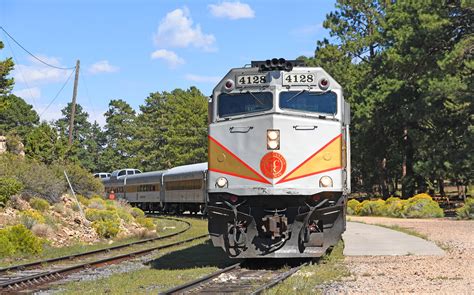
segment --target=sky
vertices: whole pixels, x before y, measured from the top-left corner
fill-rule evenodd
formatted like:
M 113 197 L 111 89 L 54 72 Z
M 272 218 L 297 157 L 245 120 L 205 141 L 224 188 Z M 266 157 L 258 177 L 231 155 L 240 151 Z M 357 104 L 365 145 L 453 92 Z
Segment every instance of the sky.
M 88 113 L 91 122 L 95 120 L 103 126 L 105 122 L 104 114 L 111 99 L 124 99 L 137 111 L 150 93 L 168 91 L 178 88 L 186 89 L 194 85 L 206 95 L 210 95 L 215 85 L 231 68 L 243 66 L 253 60 L 263 60 L 275 57 L 294 59 L 301 55 L 313 56 L 317 41 L 329 37 L 329 32 L 322 25 L 326 14 L 334 10 L 334 0 L 281 1 L 277 0 L 242 1 L 226 0 L 196 1 L 124 0 L 72 0 L 66 1 L 54 0 L 0 0 L 0 25 L 24 47 L 40 59 L 52 65 L 67 68 L 75 66 L 76 60 L 80 60 L 80 70 L 77 101 Z M 61 117 L 61 110 L 71 101 L 73 89 L 73 77 L 71 70 L 62 70 L 45 66 L 30 56 L 0 31 L 0 39 L 6 47 L 0 51 L 0 59 L 14 56 L 15 70 L 10 74 L 16 79 L 13 93 L 21 97 L 33 106 L 43 120 L 51 121 Z

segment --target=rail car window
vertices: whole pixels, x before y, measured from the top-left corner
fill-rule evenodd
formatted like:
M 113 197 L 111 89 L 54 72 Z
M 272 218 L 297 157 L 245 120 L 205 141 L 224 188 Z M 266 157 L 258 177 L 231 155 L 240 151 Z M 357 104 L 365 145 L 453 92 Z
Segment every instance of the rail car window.
M 302 91 L 295 91 L 281 92 L 280 97 L 279 106 L 283 109 L 298 110 L 302 111 L 324 113 L 333 114 L 337 113 L 337 95 L 333 92 L 327 92 L 323 93 L 317 92 L 311 92 L 304 90 Z
M 269 110 L 273 108 L 273 97 L 272 93 L 268 92 L 251 92 L 247 91 L 249 92 L 231 94 L 223 93 L 219 95 L 218 100 L 218 114 L 220 117 L 224 117 L 243 114 L 257 112 L 265 111 Z
M 166 190 L 188 190 L 201 189 L 202 187 L 202 180 L 196 179 L 197 180 L 192 180 L 172 181 L 166 182 L 165 185 Z
M 159 190 L 159 186 L 160 185 L 141 185 L 138 187 L 138 191 L 141 192 L 155 191 Z M 158 189 L 156 189 L 157 187 Z

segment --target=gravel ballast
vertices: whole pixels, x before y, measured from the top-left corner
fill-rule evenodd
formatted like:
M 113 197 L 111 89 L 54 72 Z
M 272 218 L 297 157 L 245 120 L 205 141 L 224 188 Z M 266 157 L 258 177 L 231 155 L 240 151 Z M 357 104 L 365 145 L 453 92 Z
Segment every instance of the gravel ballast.
M 348 257 L 344 260 L 351 272 L 351 276 L 347 277 L 341 282 L 330 284 L 324 288 L 324 294 L 407 294 L 411 293 L 420 294 L 474 294 L 474 221 L 462 221 L 442 219 L 401 219 L 378 217 L 361 217 L 349 216 L 351 221 L 390 226 L 397 226 L 409 229 L 424 235 L 429 239 L 445 249 L 447 254 L 443 256 L 380 256 Z

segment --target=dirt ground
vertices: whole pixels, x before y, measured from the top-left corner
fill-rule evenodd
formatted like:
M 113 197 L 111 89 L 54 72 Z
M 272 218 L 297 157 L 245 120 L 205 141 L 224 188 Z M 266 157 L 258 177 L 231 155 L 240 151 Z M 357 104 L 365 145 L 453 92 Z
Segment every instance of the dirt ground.
M 324 294 L 474 294 L 474 221 L 464 221 L 441 219 L 400 219 L 377 217 L 358 217 L 350 216 L 350 220 L 372 224 L 395 225 L 413 230 L 426 236 L 446 251 L 446 256 L 381 256 L 359 257 L 346 257 L 345 262 L 351 271 L 352 275 L 344 279 L 344 281 L 330 284 L 324 290 Z

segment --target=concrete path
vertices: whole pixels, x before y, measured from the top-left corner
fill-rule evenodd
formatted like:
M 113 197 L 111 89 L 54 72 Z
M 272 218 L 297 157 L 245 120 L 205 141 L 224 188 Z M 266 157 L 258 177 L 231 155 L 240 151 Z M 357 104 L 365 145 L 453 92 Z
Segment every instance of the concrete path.
M 343 236 L 345 246 L 343 254 L 347 256 L 374 256 L 397 255 L 445 255 L 444 251 L 432 242 L 410 235 L 401 232 L 378 226 L 354 222 L 347 222 L 347 228 Z

